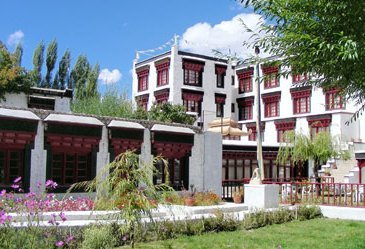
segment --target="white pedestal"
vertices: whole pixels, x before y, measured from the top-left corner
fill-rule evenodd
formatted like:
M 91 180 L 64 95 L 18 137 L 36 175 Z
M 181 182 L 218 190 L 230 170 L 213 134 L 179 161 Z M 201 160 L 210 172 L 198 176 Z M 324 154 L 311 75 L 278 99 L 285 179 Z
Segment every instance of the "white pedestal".
M 244 187 L 244 201 L 245 205 L 247 205 L 249 209 L 277 208 L 279 205 L 279 185 L 273 184 L 245 184 Z

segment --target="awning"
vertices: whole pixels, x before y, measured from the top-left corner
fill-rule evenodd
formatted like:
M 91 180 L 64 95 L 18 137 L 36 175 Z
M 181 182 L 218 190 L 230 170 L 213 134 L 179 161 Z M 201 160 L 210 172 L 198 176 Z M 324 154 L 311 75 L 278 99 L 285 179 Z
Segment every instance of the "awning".
M 240 129 L 228 126 L 224 126 L 222 127 L 212 127 L 207 129 L 207 131 L 209 131 L 217 133 L 222 133 L 222 135 L 227 136 L 227 135 L 232 136 L 246 136 L 249 134 L 240 130 Z
M 44 121 L 49 122 L 66 123 L 81 124 L 85 124 L 97 126 L 103 126 L 104 124 L 99 120 L 93 117 L 79 116 L 74 115 L 56 114 L 49 114 L 44 120 Z
M 189 128 L 183 127 L 172 126 L 156 124 L 152 127 L 151 131 L 156 131 L 165 132 L 176 133 L 191 134 L 195 134 L 195 132 Z
M 31 111 L 22 110 L 18 110 L 10 109 L 0 108 L 0 117 L 18 118 L 22 119 L 33 120 L 37 121 L 41 119 Z
M 108 127 L 113 128 L 120 128 L 137 129 L 142 130 L 146 128 L 141 125 L 141 124 L 135 122 L 125 121 L 116 120 L 113 120 L 109 123 Z

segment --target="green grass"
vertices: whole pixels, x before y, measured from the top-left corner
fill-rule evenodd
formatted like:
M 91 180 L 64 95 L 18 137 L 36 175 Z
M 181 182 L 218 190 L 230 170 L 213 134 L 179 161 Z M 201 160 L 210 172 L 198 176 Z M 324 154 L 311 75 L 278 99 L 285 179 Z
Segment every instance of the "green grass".
M 153 248 L 188 249 L 192 248 L 197 249 L 221 249 L 225 248 L 236 249 L 263 249 L 268 248 L 272 249 L 283 248 L 297 249 L 314 248 L 323 248 L 350 249 L 365 248 L 365 222 L 346 221 L 326 219 L 316 219 L 302 222 L 296 221 L 279 225 L 274 225 L 254 230 L 243 230 L 232 232 L 211 233 L 199 236 L 183 237 L 173 240 L 161 241 L 137 244 L 135 248 Z M 129 247 L 122 247 L 119 249 L 124 249 Z

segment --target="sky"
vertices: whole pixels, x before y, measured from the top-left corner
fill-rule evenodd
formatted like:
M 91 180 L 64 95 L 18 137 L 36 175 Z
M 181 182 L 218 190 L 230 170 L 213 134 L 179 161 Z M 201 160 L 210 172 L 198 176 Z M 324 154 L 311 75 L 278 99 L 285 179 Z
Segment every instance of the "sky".
M 141 60 L 166 51 L 172 42 L 174 35 L 179 35 L 179 49 L 192 52 L 212 55 L 212 49 L 219 49 L 225 52 L 237 53 L 241 57 L 247 56 L 248 51 L 242 46 L 242 42 L 248 39 L 249 34 L 245 33 L 240 18 L 250 27 L 254 27 L 259 20 L 258 16 L 243 8 L 234 0 L 122 0 L 64 0 L 60 1 L 40 0 L 3 0 L 0 18 L 0 40 L 7 46 L 10 51 L 14 51 L 17 43 L 21 42 L 24 49 L 22 66 L 28 69 L 32 69 L 32 59 L 34 51 L 40 41 L 44 41 L 46 47 L 55 38 L 58 43 L 58 58 L 61 58 L 66 49 L 71 50 L 72 65 L 76 62 L 78 55 L 86 55 L 91 64 L 99 63 L 101 70 L 98 83 L 101 93 L 110 88 L 117 89 L 131 94 L 132 77 L 131 72 L 133 60 L 137 51 L 151 50 L 147 55 L 141 53 Z

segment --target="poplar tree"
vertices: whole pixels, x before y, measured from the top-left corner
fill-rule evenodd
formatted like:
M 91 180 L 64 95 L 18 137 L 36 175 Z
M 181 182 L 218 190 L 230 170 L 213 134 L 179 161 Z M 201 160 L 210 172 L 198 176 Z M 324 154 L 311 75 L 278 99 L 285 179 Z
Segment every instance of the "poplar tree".
M 56 61 L 57 61 L 57 46 L 58 48 L 57 42 L 58 41 L 54 40 L 48 45 L 47 49 L 46 64 L 47 68 L 47 72 L 46 74 L 44 87 L 48 88 L 51 87 L 51 74 L 53 69 L 54 69 Z
M 70 66 L 71 58 L 71 54 L 69 50 L 67 49 L 62 57 L 60 62 L 59 63 L 59 67 L 57 75 L 58 75 L 58 82 L 59 88 L 64 89 L 66 86 L 67 81 L 69 77 Z
M 14 53 L 13 56 L 14 54 L 14 58 L 16 65 L 21 66 L 22 57 L 23 53 L 23 47 L 21 43 L 18 43 Z
M 42 67 L 44 60 L 44 45 L 43 41 L 41 41 L 35 50 L 33 56 L 33 67 L 32 76 L 33 84 L 39 87 L 43 86 L 42 85 L 42 77 L 41 73 Z
M 86 97 L 98 97 L 99 94 L 97 88 L 97 82 L 100 71 L 100 67 L 99 64 L 96 64 L 92 70 L 88 73 L 88 76 L 86 84 Z
M 85 55 L 80 55 L 77 60 L 75 65 L 71 73 L 71 79 L 73 86 L 76 100 L 77 99 L 81 99 L 85 97 L 86 95 L 86 83 L 90 69 L 90 65 Z

